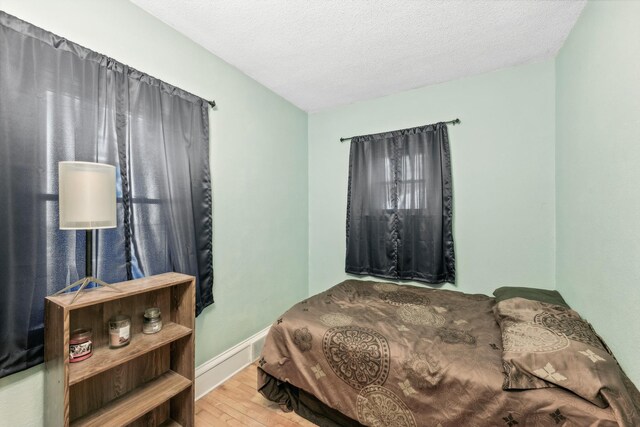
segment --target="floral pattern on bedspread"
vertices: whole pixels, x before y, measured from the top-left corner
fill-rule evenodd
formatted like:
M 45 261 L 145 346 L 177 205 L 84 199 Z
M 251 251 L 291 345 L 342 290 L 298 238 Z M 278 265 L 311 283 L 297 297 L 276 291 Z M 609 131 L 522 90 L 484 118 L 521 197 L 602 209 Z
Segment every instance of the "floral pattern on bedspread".
M 325 333 L 323 340 L 323 349 L 326 360 L 335 374 L 352 387 L 357 390 L 373 384 L 383 384 L 386 380 L 388 375 L 390 362 L 389 346 L 386 339 L 374 330 L 356 326 L 333 327 Z
M 264 346 L 259 368 L 266 374 L 312 394 L 325 404 L 367 426 L 519 426 L 618 426 L 611 408 L 600 408 L 560 388 L 541 388 L 520 392 L 502 390 L 504 380 L 501 332 L 493 316 L 494 299 L 486 296 L 388 283 L 349 280 L 295 305 L 272 326 Z M 545 336 L 541 338 L 542 348 L 561 348 L 565 342 Z M 553 322 L 549 317 L 530 322 L 532 329 Z M 526 348 L 528 344 L 515 340 L 504 345 L 510 348 Z M 548 375 L 563 375 L 553 367 L 539 366 Z M 259 390 L 264 384 L 264 376 L 259 376 Z M 576 331 L 578 337 L 584 338 L 582 331 Z
M 640 426 L 640 400 L 632 397 L 638 391 L 625 380 L 625 376 L 617 362 L 588 322 L 581 318 L 577 312 L 566 307 L 518 297 L 497 302 L 493 310 L 497 321 L 501 328 L 504 346 L 503 361 L 506 377 L 503 387 L 507 390 L 512 389 L 526 390 L 538 388 L 561 387 L 568 390 L 600 407 L 610 407 L 615 414 L 619 424 L 627 426 Z

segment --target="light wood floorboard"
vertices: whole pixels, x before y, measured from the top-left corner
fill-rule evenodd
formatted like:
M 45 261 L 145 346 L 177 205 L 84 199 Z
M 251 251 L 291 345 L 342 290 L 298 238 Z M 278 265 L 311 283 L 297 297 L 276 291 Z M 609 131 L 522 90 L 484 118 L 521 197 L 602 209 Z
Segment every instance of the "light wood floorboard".
M 196 403 L 196 427 L 203 427 L 245 426 L 254 427 L 291 427 L 316 426 L 292 412 L 286 413 L 281 410 L 278 405 L 266 399 L 256 390 L 257 378 L 256 364 L 252 364 L 200 399 Z

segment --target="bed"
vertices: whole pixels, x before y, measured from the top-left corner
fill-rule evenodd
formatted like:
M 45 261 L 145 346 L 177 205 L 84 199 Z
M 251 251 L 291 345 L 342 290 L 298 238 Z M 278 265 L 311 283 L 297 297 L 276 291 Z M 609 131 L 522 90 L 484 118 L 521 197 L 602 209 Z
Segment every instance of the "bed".
M 388 283 L 347 280 L 326 291 L 298 303 L 276 320 L 270 330 L 258 363 L 258 389 L 265 397 L 321 426 L 519 426 L 640 426 L 640 393 L 624 374 L 606 346 L 588 324 L 564 304 L 533 297 L 511 297 L 498 301 L 492 297 Z

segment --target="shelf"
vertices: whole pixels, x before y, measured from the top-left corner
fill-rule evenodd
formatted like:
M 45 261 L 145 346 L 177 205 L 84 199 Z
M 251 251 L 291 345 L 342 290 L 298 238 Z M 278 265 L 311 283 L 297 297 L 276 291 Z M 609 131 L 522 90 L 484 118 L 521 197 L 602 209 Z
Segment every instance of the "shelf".
M 91 357 L 83 361 L 69 364 L 69 384 L 70 386 L 78 383 L 100 373 L 122 364 L 179 339 L 192 333 L 191 329 L 181 325 L 171 322 L 166 322 L 161 331 L 154 334 L 148 334 L 139 333 L 133 336 L 129 345 L 118 349 L 111 349 L 107 346 L 100 347 L 95 349 Z
M 121 426 L 129 424 L 144 414 L 150 411 L 192 385 L 191 381 L 172 371 L 168 371 L 164 374 L 100 408 L 98 411 L 71 422 L 71 427 L 98 427 Z
M 97 287 L 84 290 L 73 303 L 71 302 L 77 292 L 69 292 L 58 295 L 47 296 L 46 299 L 60 306 L 73 310 L 93 305 L 123 298 L 171 286 L 189 284 L 193 277 L 178 273 L 164 273 L 158 275 L 146 277 L 126 282 L 110 284 L 121 291 L 119 292 L 107 287 Z
M 107 288 L 99 288 L 83 293 L 75 303 L 71 304 L 72 293 L 45 298 L 45 387 L 44 426 L 49 427 L 89 426 L 100 427 L 119 427 L 130 424 L 169 427 L 193 427 L 195 411 L 194 387 L 195 377 L 194 337 L 195 319 L 195 277 L 176 273 L 166 273 L 116 284 L 120 292 Z M 132 339 L 128 345 L 117 349 L 109 349 L 108 344 L 109 337 L 106 322 L 109 315 L 117 312 L 137 314 L 131 318 Z M 95 348 L 91 357 L 80 362 L 69 363 L 69 344 L 71 331 L 78 328 L 92 329 Z M 164 328 L 156 334 L 144 334 L 142 314 L 146 308 L 158 306 L 165 316 Z
M 162 423 L 159 427 L 182 427 L 181 424 L 180 424 L 175 421 L 171 419 L 168 419 Z

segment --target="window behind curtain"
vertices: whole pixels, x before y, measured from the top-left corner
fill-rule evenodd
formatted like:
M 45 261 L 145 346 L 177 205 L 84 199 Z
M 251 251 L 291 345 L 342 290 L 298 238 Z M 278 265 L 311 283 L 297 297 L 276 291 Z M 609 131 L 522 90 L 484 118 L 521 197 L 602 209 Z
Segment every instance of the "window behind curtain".
M 0 12 L 0 198 L 0 281 L 0 378 L 42 362 L 43 356 L 43 323 L 44 297 L 85 275 L 85 233 L 58 229 L 58 162 L 65 160 L 91 161 L 115 165 L 117 169 L 118 228 L 98 231 L 94 241 L 95 275 L 108 282 L 117 282 L 168 271 L 177 271 L 197 276 L 197 314 L 212 302 L 212 208 L 208 140 L 208 106 L 204 100 L 4 13 Z
M 345 271 L 354 274 L 379 276 L 384 278 L 416 280 L 431 283 L 455 282 L 455 260 L 452 227 L 452 192 L 450 158 L 446 123 L 352 138 L 350 155 L 347 221 L 347 243 Z

